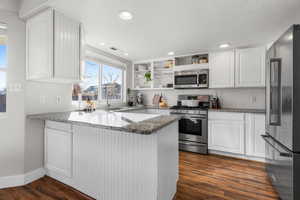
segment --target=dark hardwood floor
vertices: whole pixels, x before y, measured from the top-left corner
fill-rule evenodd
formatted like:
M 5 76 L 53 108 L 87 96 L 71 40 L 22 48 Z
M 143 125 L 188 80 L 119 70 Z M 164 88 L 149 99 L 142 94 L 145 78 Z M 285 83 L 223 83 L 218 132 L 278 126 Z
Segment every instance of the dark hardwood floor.
M 178 184 L 177 193 L 175 200 L 252 200 L 277 200 L 279 199 L 269 180 L 265 171 L 265 166 L 263 163 L 226 157 L 215 155 L 210 155 L 208 156 L 184 152 L 180 152 L 180 167 L 179 165 L 180 176 Z
M 270 184 L 265 171 L 265 167 L 263 163 L 249 161 L 214 155 L 202 155 L 184 152 L 180 152 L 180 179 L 178 183 L 178 191 L 174 200 L 278 200 L 278 196 Z M 25 186 L 0 190 L 0 200 L 92 200 L 92 199 L 65 185 L 48 177 L 45 177 Z

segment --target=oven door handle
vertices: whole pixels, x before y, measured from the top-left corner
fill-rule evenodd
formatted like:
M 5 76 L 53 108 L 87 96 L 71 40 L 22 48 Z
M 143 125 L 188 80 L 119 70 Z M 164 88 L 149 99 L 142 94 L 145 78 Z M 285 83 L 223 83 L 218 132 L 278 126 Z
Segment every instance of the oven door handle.
M 197 119 L 206 120 L 206 117 L 198 115 L 184 115 L 184 118 L 187 119 Z
M 179 141 L 179 144 L 187 145 L 194 146 L 206 146 L 206 144 L 199 143 L 187 142 L 183 141 Z

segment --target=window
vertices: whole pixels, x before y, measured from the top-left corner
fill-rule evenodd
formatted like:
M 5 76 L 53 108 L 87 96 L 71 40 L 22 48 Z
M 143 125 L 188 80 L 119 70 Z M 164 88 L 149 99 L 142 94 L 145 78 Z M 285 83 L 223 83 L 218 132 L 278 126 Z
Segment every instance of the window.
M 120 100 L 122 100 L 122 96 L 123 90 L 122 86 L 123 80 L 123 71 L 122 69 L 106 65 L 103 65 L 102 68 L 102 74 L 101 81 L 102 79 L 101 89 L 102 87 L 101 95 L 101 99 Z
M 6 104 L 7 86 L 6 74 L 7 66 L 7 47 L 5 31 L 4 27 L 6 26 L 2 25 L 0 27 L 0 113 L 2 113 L 6 112 Z
M 119 67 L 114 66 L 100 63 L 100 62 L 89 61 L 85 61 L 85 65 L 83 73 L 83 82 L 73 85 L 73 92 L 72 97 L 73 101 L 81 101 L 81 100 L 85 101 L 89 99 L 92 100 L 105 101 L 108 99 L 112 101 L 116 101 L 118 102 L 123 100 L 124 84 L 123 82 L 124 78 L 124 69 Z
M 73 92 L 72 97 L 73 101 L 81 100 L 80 99 L 80 98 L 85 101 L 89 99 L 92 100 L 98 100 L 98 96 L 99 90 L 98 92 L 99 75 L 99 71 L 100 65 L 96 63 L 90 61 L 86 61 L 85 64 L 83 76 L 83 80 L 81 83 L 73 85 Z

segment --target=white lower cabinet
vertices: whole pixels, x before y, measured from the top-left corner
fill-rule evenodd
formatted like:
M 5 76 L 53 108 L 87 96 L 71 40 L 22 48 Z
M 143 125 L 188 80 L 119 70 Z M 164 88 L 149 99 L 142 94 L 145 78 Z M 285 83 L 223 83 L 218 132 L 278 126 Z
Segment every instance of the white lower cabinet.
M 208 148 L 212 150 L 216 150 L 220 151 L 240 154 L 244 154 L 244 115 L 240 113 L 228 113 L 216 112 L 209 114 L 208 142 Z
M 72 134 L 70 128 L 68 132 L 68 125 L 66 124 L 52 122 L 46 123 L 45 136 L 45 167 L 48 172 L 53 173 L 60 177 L 65 178 L 72 178 Z
M 265 157 L 265 143 L 261 136 L 261 135 L 265 133 L 265 114 L 245 113 L 218 112 L 217 112 L 209 111 L 208 132 L 208 146 L 209 150 L 216 152 L 221 152 L 223 153 L 244 158 L 248 158 L 256 160 L 263 160 Z
M 263 114 L 246 114 L 246 155 L 249 156 L 260 157 L 264 158 L 266 153 L 265 152 L 265 142 L 262 138 L 261 135 L 265 134 L 265 115 Z

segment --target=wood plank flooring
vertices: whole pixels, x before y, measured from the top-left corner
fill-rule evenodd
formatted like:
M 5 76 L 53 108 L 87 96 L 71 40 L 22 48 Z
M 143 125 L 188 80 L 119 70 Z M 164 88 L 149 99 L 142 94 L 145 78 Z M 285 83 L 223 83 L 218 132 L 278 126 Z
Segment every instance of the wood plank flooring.
M 180 152 L 180 179 L 178 183 L 178 190 L 174 200 L 278 200 L 279 198 L 270 183 L 265 172 L 265 167 L 263 163 L 249 161 L 214 155 L 202 155 L 184 152 Z M 91 200 L 93 199 L 63 184 L 48 177 L 45 177 L 25 186 L 0 190 L 0 200 Z
M 177 194 L 175 200 L 277 200 L 279 199 L 269 180 L 265 171 L 265 166 L 263 163 L 215 155 L 210 155 L 208 156 L 184 152 L 180 152 L 180 167 L 179 165 L 180 176 L 178 184 Z

